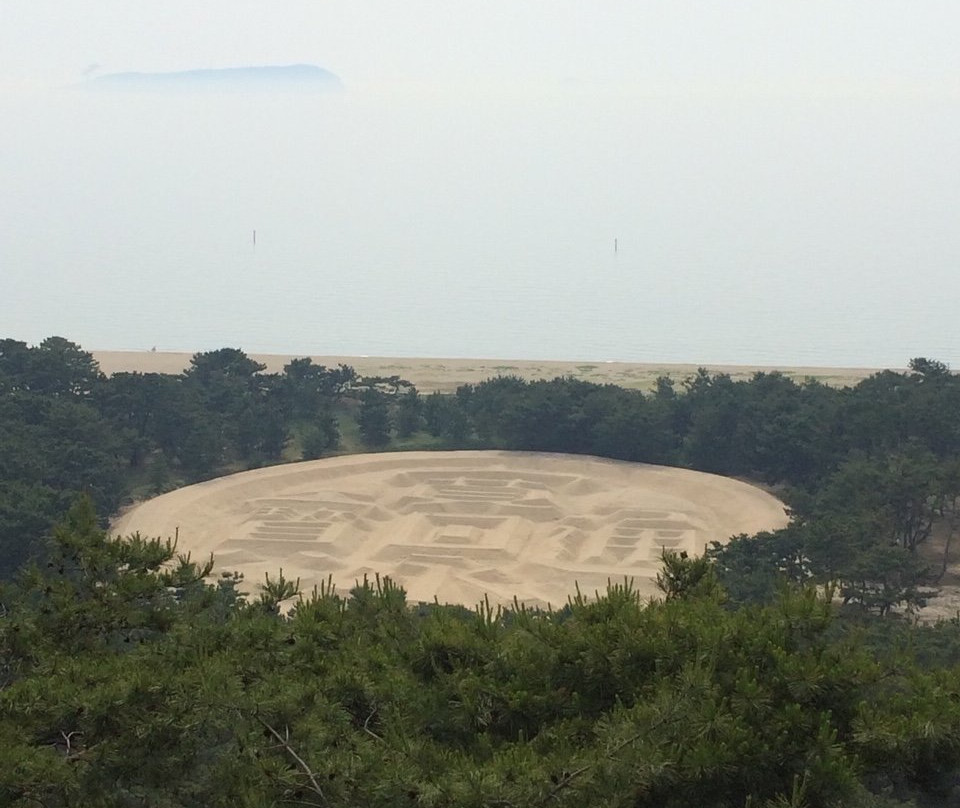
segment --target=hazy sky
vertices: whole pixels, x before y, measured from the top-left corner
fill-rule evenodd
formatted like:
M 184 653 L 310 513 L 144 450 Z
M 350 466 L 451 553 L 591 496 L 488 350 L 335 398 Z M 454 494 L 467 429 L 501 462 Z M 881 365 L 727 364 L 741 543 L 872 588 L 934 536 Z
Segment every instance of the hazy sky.
M 92 348 L 208 349 L 227 345 L 276 352 L 881 365 L 900 365 L 917 354 L 960 363 L 960 331 L 953 326 L 960 303 L 960 2 L 956 0 L 665 0 L 661 2 L 366 0 L 0 0 L 0 314 L 8 335 L 32 341 L 58 332 Z M 347 92 L 333 96 L 176 96 L 49 92 L 109 72 L 301 63 L 319 64 L 342 78 Z
M 653 84 L 725 85 L 743 92 L 836 92 L 853 87 L 860 91 L 900 93 L 919 90 L 956 97 L 960 80 L 960 5 L 954 0 L 624 0 L 589 2 L 566 0 L 486 0 L 479 2 L 420 0 L 202 0 L 4 0 L 0 5 L 0 73 L 6 82 L 75 81 L 96 65 L 102 71 L 164 70 L 266 63 L 311 62 L 338 72 L 347 82 L 401 80 L 429 82 L 498 81 L 550 82 L 567 80 Z

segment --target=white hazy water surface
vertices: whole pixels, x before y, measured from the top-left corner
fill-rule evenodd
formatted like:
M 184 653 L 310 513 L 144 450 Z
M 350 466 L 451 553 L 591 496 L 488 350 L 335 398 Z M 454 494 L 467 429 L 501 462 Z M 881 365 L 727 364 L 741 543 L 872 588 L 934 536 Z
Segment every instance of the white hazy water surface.
M 32 342 L 59 333 L 89 348 L 196 350 L 232 345 L 257 352 L 867 366 L 902 366 L 914 355 L 960 361 L 960 332 L 955 328 L 960 260 L 960 108 L 956 100 L 910 88 L 877 94 L 839 84 L 786 90 L 685 84 L 681 89 L 559 80 L 534 87 L 454 87 L 356 82 L 341 93 L 97 93 L 66 89 L 0 94 L 0 263 L 3 334 Z

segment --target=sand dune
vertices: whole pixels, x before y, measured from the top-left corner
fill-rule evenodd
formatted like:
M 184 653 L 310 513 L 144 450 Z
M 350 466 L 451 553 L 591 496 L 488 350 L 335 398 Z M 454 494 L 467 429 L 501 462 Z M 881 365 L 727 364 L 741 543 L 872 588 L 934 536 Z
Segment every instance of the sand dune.
M 245 472 L 177 490 L 134 507 L 115 522 L 113 532 L 179 537 L 179 549 L 201 559 L 213 552 L 219 569 L 243 572 L 249 589 L 282 567 L 286 578 L 299 577 L 305 591 L 331 574 L 340 591 L 346 592 L 367 572 L 391 576 L 405 587 L 411 600 L 474 604 L 486 594 L 496 603 L 511 603 L 515 595 L 529 605 L 564 605 L 577 586 L 588 593 L 629 576 L 644 594 L 655 594 L 654 580 L 663 548 L 699 554 L 708 542 L 786 525 L 784 504 L 762 490 L 739 481 L 693 471 L 567 455 L 489 451 L 421 452 L 347 456 Z

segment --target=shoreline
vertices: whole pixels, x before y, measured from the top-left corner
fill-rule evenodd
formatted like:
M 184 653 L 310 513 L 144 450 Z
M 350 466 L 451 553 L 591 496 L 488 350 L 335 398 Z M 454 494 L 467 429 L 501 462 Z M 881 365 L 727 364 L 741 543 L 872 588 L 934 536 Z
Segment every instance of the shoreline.
M 454 392 L 461 384 L 476 383 L 497 376 L 518 376 L 528 381 L 566 376 L 599 384 L 613 384 L 630 389 L 651 390 L 659 376 L 667 376 L 677 382 L 695 374 L 700 367 L 715 373 L 727 373 L 735 380 L 746 380 L 758 372 L 778 372 L 797 381 L 813 379 L 834 387 L 851 386 L 883 369 L 873 368 L 696 364 L 535 360 L 354 356 L 248 353 L 249 357 L 265 365 L 268 372 L 279 372 L 293 359 L 308 356 L 317 364 L 333 367 L 341 363 L 351 366 L 362 376 L 398 376 L 411 382 L 423 393 Z M 128 372 L 179 374 L 187 368 L 193 353 L 157 351 L 93 351 L 91 353 L 105 374 Z

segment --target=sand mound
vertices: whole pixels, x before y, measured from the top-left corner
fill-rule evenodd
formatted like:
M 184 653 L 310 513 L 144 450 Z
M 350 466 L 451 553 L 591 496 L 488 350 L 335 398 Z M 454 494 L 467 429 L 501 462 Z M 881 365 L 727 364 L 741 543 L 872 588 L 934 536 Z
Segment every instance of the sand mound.
M 511 603 L 514 596 L 531 605 L 563 605 L 576 586 L 588 593 L 627 576 L 646 594 L 655 594 L 654 580 L 663 548 L 697 554 L 711 541 L 781 527 L 788 521 L 782 503 L 759 489 L 739 481 L 693 471 L 567 455 L 486 451 L 478 452 L 424 452 L 350 456 L 275 467 L 233 475 L 168 493 L 131 509 L 114 524 L 113 533 L 179 536 L 179 549 L 201 559 L 212 552 L 221 570 L 237 570 L 252 586 L 282 568 L 287 578 L 299 577 L 305 591 L 330 575 L 343 593 L 370 571 L 391 576 L 406 588 L 410 600 L 456 602 L 472 606 L 486 593 L 492 602 Z

